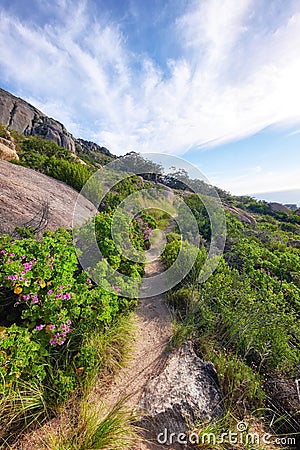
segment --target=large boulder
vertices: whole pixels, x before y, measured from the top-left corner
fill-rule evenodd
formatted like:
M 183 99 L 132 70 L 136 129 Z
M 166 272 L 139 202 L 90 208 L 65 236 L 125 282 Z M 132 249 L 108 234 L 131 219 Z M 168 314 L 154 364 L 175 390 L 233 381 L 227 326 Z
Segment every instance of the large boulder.
M 150 381 L 146 388 L 141 401 L 141 408 L 146 412 L 141 422 L 142 427 L 151 433 L 152 438 L 158 437 L 160 443 L 174 433 L 173 442 L 176 442 L 176 437 L 182 433 L 186 434 L 193 426 L 196 422 L 206 422 L 220 418 L 224 413 L 224 409 L 217 376 L 214 366 L 211 362 L 203 362 L 195 353 L 191 343 L 182 345 L 177 351 L 170 354 L 166 362 L 164 370 L 156 377 Z
M 269 202 L 269 206 L 271 210 L 272 211 L 276 212 L 280 212 L 284 213 L 289 214 L 291 213 L 291 209 L 284 205 L 276 202 L 271 202 L 270 204 Z
M 30 169 L 4 161 L 0 161 L 0 190 L 1 194 L 0 211 L 0 233 L 6 233 L 13 234 L 16 227 L 21 227 L 29 225 L 34 229 L 41 233 L 47 229 L 54 231 L 59 227 L 68 228 L 72 227 L 74 208 L 77 201 L 79 202 L 76 210 L 79 215 L 78 223 L 83 222 L 86 218 L 90 218 L 98 212 L 95 207 L 87 200 L 81 196 L 73 189 L 64 183 Z

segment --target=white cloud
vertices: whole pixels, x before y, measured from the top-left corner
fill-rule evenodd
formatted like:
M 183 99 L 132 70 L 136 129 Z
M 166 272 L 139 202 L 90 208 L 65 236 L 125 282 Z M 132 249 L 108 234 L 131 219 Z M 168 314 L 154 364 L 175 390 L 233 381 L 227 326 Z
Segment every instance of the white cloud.
M 117 153 L 123 153 L 129 150 L 167 152 L 181 155 L 193 146 L 211 146 L 250 135 L 272 124 L 300 124 L 300 57 L 300 10 L 293 9 L 276 27 L 256 27 L 255 17 L 258 1 L 213 0 L 191 3 L 188 10 L 173 25 L 170 42 L 177 43 L 181 53 L 168 61 L 168 74 L 146 54 L 136 55 L 130 50 L 124 31 L 105 16 L 96 19 L 90 10 L 88 1 L 57 0 L 57 20 L 44 26 L 26 24 L 2 10 L 0 20 L 0 39 L 3 44 L 0 55 L 1 74 L 15 83 L 19 95 L 23 94 L 41 109 L 61 121 L 76 135 L 93 139 Z M 264 3 L 266 18 L 268 3 Z M 72 14 L 66 12 L 71 8 Z
M 295 169 L 288 172 L 276 170 L 264 170 L 260 167 L 254 167 L 246 170 L 237 176 L 224 177 L 220 182 L 221 177 L 218 177 L 218 185 L 231 192 L 237 195 L 244 195 L 256 192 L 264 192 L 264 193 L 276 191 L 295 190 L 299 189 L 300 169 Z M 213 176 L 209 180 L 214 183 Z

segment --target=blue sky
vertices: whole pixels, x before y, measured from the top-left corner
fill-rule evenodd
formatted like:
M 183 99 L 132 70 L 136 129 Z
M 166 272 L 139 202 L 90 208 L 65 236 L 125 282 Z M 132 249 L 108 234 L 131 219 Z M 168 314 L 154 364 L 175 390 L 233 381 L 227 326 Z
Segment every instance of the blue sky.
M 168 153 L 180 156 L 197 165 L 211 182 L 235 194 L 291 190 L 300 190 L 300 5 L 297 0 L 66 0 L 0 0 L 0 86 L 27 100 L 49 115 L 61 121 L 75 136 L 92 140 L 107 147 L 116 155 L 131 151 Z M 288 202 L 292 195 L 288 194 L 284 201 Z

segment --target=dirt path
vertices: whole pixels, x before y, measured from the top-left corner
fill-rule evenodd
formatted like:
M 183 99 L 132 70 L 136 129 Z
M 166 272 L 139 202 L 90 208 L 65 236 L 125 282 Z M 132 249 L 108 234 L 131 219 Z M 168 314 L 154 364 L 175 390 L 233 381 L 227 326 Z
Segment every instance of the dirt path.
M 135 346 L 132 358 L 127 367 L 118 372 L 103 399 L 104 404 L 110 406 L 114 405 L 117 401 L 127 396 L 126 405 L 135 410 L 139 410 L 139 403 L 145 388 L 149 381 L 151 379 L 159 373 L 164 364 L 168 351 L 168 345 L 172 332 L 172 325 L 171 314 L 165 303 L 164 294 L 153 297 L 141 298 L 136 312 L 137 324 L 137 329 Z M 165 271 L 159 259 L 154 257 L 160 253 L 159 249 L 164 245 L 164 239 L 162 234 L 148 253 L 148 257 L 151 261 L 146 264 L 144 277 L 151 277 Z M 145 432 L 145 440 L 136 444 L 132 450 L 156 450 L 163 447 L 149 443 Z M 173 223 L 171 223 L 165 231 L 166 234 L 174 227 Z

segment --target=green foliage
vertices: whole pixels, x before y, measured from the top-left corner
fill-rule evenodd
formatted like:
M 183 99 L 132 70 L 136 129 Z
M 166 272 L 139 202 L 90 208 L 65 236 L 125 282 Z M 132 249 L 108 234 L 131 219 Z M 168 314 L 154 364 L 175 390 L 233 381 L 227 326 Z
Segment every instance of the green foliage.
M 270 213 L 268 205 L 247 199 L 239 202 L 233 200 L 233 204 L 243 209 L 256 210 L 264 215 L 255 216 L 257 226 L 243 223 L 230 213 L 226 213 L 227 223 L 227 237 L 224 256 L 215 271 L 204 284 L 197 284 L 197 278 L 190 277 L 188 284 L 186 279 L 168 293 L 168 300 L 176 311 L 172 344 L 177 347 L 187 340 L 192 339 L 201 358 L 213 362 L 217 370 L 227 409 L 240 418 L 254 409 L 263 407 L 265 399 L 264 382 L 265 377 L 289 378 L 297 375 L 300 364 L 299 348 L 300 336 L 299 322 L 300 276 L 300 249 L 288 243 L 298 240 L 298 219 L 294 218 L 295 214 Z M 207 213 L 203 211 L 203 206 L 196 196 L 189 195 L 184 199 L 195 214 L 200 232 L 207 241 L 210 236 Z M 167 238 L 167 244 L 161 260 L 169 267 L 175 262 L 181 247 L 186 245 L 177 234 L 173 233 Z
M 188 242 L 179 240 L 178 241 L 175 234 L 175 239 L 167 243 L 163 252 L 161 256 L 161 260 L 167 268 L 173 266 L 174 272 L 174 277 L 180 281 L 182 278 L 182 272 L 183 268 L 191 267 L 191 269 L 187 275 L 183 279 L 182 284 L 189 284 L 197 282 L 200 273 L 204 262 L 206 258 L 207 252 L 203 246 L 200 250 Z M 180 251 L 181 255 L 179 260 L 178 256 Z M 174 234 L 169 238 L 169 240 L 173 238 Z
M 132 323 L 127 314 L 135 307 L 139 281 L 143 270 L 143 263 L 127 260 L 120 254 L 111 234 L 112 214 L 104 212 L 96 216 L 94 223 L 98 245 L 102 253 L 111 265 L 126 275 L 135 276 L 136 284 L 126 286 L 120 278 L 120 285 L 107 290 L 94 284 L 79 267 L 71 235 L 68 231 L 61 229 L 56 232 L 46 232 L 40 242 L 31 237 L 20 240 L 14 240 L 5 234 L 0 238 L 0 311 L 1 315 L 0 330 L 0 376 L 3 381 L 3 394 L 7 401 L 6 405 L 10 403 L 11 391 L 19 392 L 19 388 L 26 383 L 30 386 L 33 381 L 40 383 L 43 408 L 36 410 L 36 418 L 66 401 L 70 393 L 90 382 L 97 372 L 114 371 L 125 355 L 128 341 L 132 336 Z M 131 241 L 137 252 L 142 253 L 147 246 L 150 231 L 149 222 L 155 228 L 155 222 L 148 214 L 144 213 L 139 216 L 130 218 L 130 235 Z M 21 421 L 26 422 L 30 410 L 16 412 Z M 130 297 L 118 297 L 119 292 L 124 292 L 130 291 Z M 122 245 L 122 236 L 116 235 L 116 242 Z M 105 264 L 101 269 L 105 275 Z
M 18 152 L 20 159 L 19 164 L 28 167 L 52 177 L 64 182 L 71 186 L 76 190 L 80 191 L 95 170 L 94 166 L 90 164 L 84 164 L 75 158 L 73 154 L 68 150 L 59 146 L 54 142 L 38 136 L 24 138 L 18 137 Z

